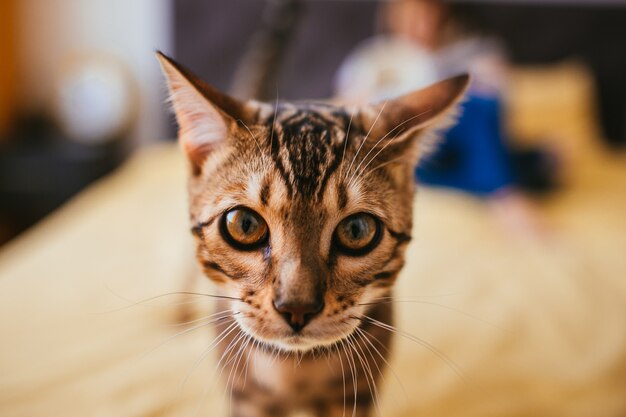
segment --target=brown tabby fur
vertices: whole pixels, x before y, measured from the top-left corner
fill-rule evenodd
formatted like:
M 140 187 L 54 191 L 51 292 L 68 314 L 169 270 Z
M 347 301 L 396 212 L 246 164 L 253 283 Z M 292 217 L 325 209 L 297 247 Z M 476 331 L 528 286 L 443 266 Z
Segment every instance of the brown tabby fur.
M 321 417 L 368 416 L 373 412 L 377 396 L 376 385 L 388 353 L 392 315 L 390 304 L 385 301 L 404 262 L 404 252 L 411 238 L 414 167 L 427 145 L 425 132 L 443 122 L 467 87 L 468 76 L 459 76 L 383 104 L 351 108 L 319 103 L 241 103 L 209 87 L 170 58 L 158 55 L 168 82 L 179 127 L 179 138 L 190 162 L 189 194 L 191 226 L 197 242 L 197 258 L 205 274 L 220 286 L 224 298 L 219 301 L 216 324 L 227 386 L 232 389 L 232 417 L 286 417 L 299 408 L 311 410 Z M 236 206 L 245 206 L 262 215 L 270 230 L 269 244 L 257 250 L 243 251 L 231 247 L 219 233 L 220 216 Z M 373 214 L 383 222 L 381 243 L 364 256 L 348 256 L 335 250 L 332 243 L 333 233 L 340 220 L 360 211 Z M 322 294 L 325 308 L 299 331 L 294 331 L 273 307 L 276 297 L 303 304 Z

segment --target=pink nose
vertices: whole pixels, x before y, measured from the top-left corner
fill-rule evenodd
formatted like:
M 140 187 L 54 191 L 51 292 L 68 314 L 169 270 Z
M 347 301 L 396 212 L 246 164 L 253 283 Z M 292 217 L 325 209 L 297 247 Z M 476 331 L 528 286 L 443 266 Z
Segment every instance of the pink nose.
M 324 306 L 323 298 L 310 303 L 294 302 L 284 302 L 280 300 L 274 300 L 273 304 L 278 313 L 280 314 L 295 332 L 299 332 L 303 328 L 317 315 L 323 310 Z

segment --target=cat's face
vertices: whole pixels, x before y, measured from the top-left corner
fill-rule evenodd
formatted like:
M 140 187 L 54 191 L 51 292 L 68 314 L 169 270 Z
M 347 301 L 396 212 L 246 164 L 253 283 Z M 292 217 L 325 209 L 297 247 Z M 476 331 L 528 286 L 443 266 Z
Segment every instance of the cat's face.
M 423 148 L 424 130 L 447 112 L 461 95 L 467 84 L 467 76 L 457 77 L 395 101 L 359 108 L 348 108 L 323 104 L 281 104 L 241 103 L 210 88 L 170 59 L 160 56 L 169 84 L 180 130 L 180 141 L 189 158 L 191 170 L 189 182 L 190 214 L 197 245 L 197 257 L 206 275 L 222 287 L 225 294 L 236 299 L 232 305 L 238 325 L 255 339 L 286 350 L 305 351 L 315 347 L 331 345 L 349 336 L 360 323 L 358 318 L 367 313 L 368 305 L 387 295 L 404 263 L 404 253 L 411 234 L 414 167 Z

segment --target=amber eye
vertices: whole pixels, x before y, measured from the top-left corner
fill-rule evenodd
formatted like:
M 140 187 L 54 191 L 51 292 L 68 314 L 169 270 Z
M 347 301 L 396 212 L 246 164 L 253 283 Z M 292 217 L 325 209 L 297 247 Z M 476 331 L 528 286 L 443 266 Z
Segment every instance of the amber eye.
M 238 207 L 230 210 L 222 217 L 222 233 L 226 241 L 238 249 L 247 250 L 254 249 L 266 242 L 268 237 L 268 228 L 267 224 L 259 214 L 250 209 L 242 207 Z
M 381 232 L 381 228 L 380 221 L 370 214 L 364 213 L 359 213 L 350 216 L 341 221 L 334 232 L 334 245 L 341 251 L 349 255 L 356 256 L 361 256 L 372 250 L 379 243 Z

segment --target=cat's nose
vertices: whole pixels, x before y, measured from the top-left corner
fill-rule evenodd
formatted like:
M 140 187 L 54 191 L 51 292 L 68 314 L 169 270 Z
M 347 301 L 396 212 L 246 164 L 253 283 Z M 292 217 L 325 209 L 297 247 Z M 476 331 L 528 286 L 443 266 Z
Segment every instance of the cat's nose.
M 273 300 L 274 307 L 277 311 L 285 320 L 295 332 L 299 332 L 303 328 L 317 315 L 324 309 L 324 302 L 321 298 L 310 303 L 294 302 L 289 302 L 278 299 Z

